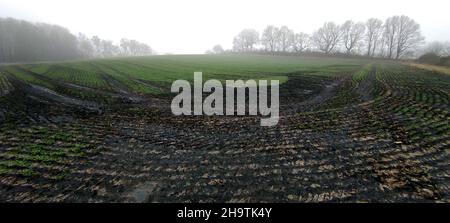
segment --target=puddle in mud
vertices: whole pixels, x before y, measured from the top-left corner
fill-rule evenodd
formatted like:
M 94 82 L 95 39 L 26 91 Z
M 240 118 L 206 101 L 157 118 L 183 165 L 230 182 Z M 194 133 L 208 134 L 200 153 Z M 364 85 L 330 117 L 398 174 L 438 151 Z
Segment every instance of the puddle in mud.
M 133 202 L 139 203 L 150 202 L 154 201 L 157 189 L 159 185 L 159 183 L 154 181 L 150 181 L 143 183 L 136 186 L 135 189 L 130 192 L 127 196 L 127 198 L 131 200 Z

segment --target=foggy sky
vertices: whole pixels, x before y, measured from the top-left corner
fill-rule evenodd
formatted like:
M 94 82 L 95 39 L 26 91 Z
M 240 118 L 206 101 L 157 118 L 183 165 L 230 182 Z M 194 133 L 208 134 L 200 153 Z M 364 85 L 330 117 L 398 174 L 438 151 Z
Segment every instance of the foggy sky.
M 278 26 L 285 25 L 297 32 L 304 32 L 311 33 L 325 22 L 330 21 L 341 23 L 348 19 L 356 21 L 364 21 L 372 16 L 384 20 L 390 16 L 403 14 L 412 18 L 421 25 L 421 30 L 427 41 L 439 40 L 450 41 L 450 18 L 448 11 L 450 4 L 448 0 L 423 0 L 419 1 L 405 0 L 288 0 L 141 0 L 38 0 L 0 0 L 0 16 L 61 25 L 67 28 L 73 33 L 83 32 L 89 36 L 94 35 L 117 42 L 123 37 L 134 39 L 148 44 L 159 53 L 175 53 L 179 54 L 194 53 L 203 53 L 217 44 L 221 44 L 225 49 L 231 48 L 233 37 L 244 28 L 254 28 L 260 32 L 269 24 Z

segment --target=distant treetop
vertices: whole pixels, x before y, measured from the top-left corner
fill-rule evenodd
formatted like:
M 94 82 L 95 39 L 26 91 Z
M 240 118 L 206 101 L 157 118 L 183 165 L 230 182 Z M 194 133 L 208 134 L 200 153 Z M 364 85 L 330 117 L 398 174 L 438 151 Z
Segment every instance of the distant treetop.
M 54 61 L 77 59 L 98 58 L 102 58 L 118 56 L 139 56 L 152 55 L 153 51 L 151 47 L 135 40 L 122 39 L 119 45 L 115 45 L 112 41 L 103 40 L 96 36 L 89 38 L 85 35 L 80 33 L 77 37 L 68 31 L 68 29 L 60 26 L 41 23 L 33 23 L 21 20 L 10 18 L 0 18 L 0 63 L 23 62 Z

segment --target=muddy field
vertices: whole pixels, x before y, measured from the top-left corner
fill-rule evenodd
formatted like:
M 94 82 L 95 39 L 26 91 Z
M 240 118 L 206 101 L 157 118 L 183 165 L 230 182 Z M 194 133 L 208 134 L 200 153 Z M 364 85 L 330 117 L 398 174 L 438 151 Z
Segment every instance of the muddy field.
M 260 117 L 241 116 L 229 117 L 176 117 L 170 113 L 170 100 L 166 86 L 153 82 L 135 79 L 142 85 L 148 85 L 161 91 L 158 95 L 135 93 L 120 79 L 104 75 L 102 79 L 113 91 L 65 82 L 18 66 L 13 69 L 20 70 L 35 81 L 20 79 L 9 70 L 2 71 L 2 87 L 0 103 L 0 201 L 5 202 L 450 202 L 449 154 L 450 150 L 450 76 L 392 63 L 371 63 L 352 70 L 335 72 L 333 76 L 315 76 L 298 72 L 284 73 L 289 79 L 280 86 L 280 123 L 273 127 L 260 127 Z M 91 92 L 86 96 L 80 96 L 77 92 Z M 37 81 L 44 81 L 53 87 L 47 87 Z

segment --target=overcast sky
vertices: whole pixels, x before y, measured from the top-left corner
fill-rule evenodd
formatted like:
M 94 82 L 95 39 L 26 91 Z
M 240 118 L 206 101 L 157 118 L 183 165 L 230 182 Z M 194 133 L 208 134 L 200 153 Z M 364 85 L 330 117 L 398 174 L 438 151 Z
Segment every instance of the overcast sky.
M 233 37 L 241 30 L 245 28 L 254 28 L 260 32 L 269 24 L 278 26 L 286 25 L 298 33 L 300 31 L 310 33 L 327 21 L 341 23 L 348 19 L 356 21 L 364 21 L 372 16 L 383 20 L 390 16 L 403 14 L 412 18 L 421 25 L 423 33 L 428 41 L 435 40 L 450 41 L 450 18 L 449 13 L 450 5 L 449 0 L 305 0 L 155 0 L 37 0 L 0 0 L 0 17 L 8 17 L 56 24 L 66 27 L 74 33 L 82 32 L 90 36 L 95 35 L 117 42 L 124 37 L 147 43 L 160 53 L 202 53 L 211 48 L 216 44 L 220 44 L 225 48 L 231 48 Z

